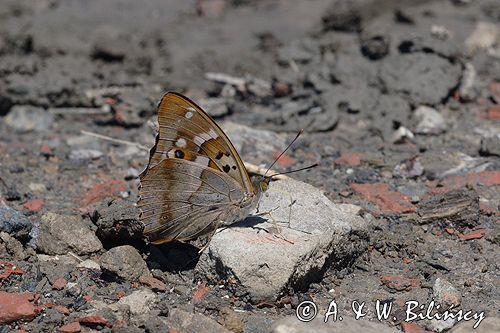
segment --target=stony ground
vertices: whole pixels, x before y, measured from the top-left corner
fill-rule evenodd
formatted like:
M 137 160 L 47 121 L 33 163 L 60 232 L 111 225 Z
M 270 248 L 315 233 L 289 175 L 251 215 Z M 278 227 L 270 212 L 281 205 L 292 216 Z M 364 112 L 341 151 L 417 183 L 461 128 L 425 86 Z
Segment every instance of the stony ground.
M 18 1 L 3 0 L 0 11 L 0 332 L 98 331 L 131 332 L 379 332 L 470 332 L 477 320 L 405 320 L 408 301 L 418 301 L 426 307 L 432 302 L 486 317 L 475 332 L 500 332 L 500 221 L 500 4 L 494 0 L 407 1 L 373 0 L 250 1 L 222 0 L 186 1 Z M 271 193 L 262 203 L 272 209 L 278 202 L 277 223 L 255 218 L 218 233 L 200 258 L 194 243 L 151 246 L 143 239 L 137 217 L 138 174 L 147 163 L 147 150 L 154 142 L 155 104 L 168 89 L 184 93 L 204 106 L 226 129 L 245 160 L 256 165 L 268 165 L 302 127 L 306 131 L 275 168 L 282 171 L 318 163 L 319 167 L 290 176 L 313 186 L 286 180 L 271 184 Z M 304 300 L 314 302 L 320 312 L 314 321 L 302 323 L 295 316 Z M 394 306 L 387 321 L 376 319 L 376 301 Z M 333 300 L 344 321 L 321 321 Z M 365 317 L 355 321 L 352 307 L 364 302 Z

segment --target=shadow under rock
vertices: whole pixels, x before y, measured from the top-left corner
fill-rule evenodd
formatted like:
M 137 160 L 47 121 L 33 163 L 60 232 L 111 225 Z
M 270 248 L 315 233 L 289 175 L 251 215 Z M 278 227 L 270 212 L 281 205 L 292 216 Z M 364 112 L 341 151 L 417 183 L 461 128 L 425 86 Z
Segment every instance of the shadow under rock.
M 193 270 L 198 262 L 200 256 L 198 248 L 188 243 L 174 241 L 172 242 L 156 246 L 152 245 L 150 247 L 150 254 L 147 260 L 149 268 L 156 268 L 168 272 L 175 273 Z
M 175 273 L 193 270 L 196 266 L 199 260 L 200 256 L 199 250 L 205 245 L 208 240 L 207 236 L 188 242 L 180 242 L 176 241 L 160 245 L 151 245 L 149 249 L 150 254 L 147 260 L 149 268 L 157 268 L 163 271 Z M 219 232 L 227 228 L 260 228 L 257 226 L 267 220 L 259 216 L 250 216 L 240 222 L 219 228 L 217 232 Z

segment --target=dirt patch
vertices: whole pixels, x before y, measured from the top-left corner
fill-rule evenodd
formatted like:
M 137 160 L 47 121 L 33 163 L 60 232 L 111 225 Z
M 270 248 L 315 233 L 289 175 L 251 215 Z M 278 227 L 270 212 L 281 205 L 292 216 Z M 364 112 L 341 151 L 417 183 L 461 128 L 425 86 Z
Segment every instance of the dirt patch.
M 0 125 L 0 298 L 14 305 L 0 312 L 0 331 L 21 328 L 27 331 L 80 331 L 88 328 L 105 331 L 198 331 L 269 332 L 274 321 L 294 315 L 302 301 L 314 301 L 322 316 L 333 299 L 344 316 L 352 316 L 352 301 L 367 302 L 367 318 L 376 319 L 376 300 L 392 304 L 394 317 L 383 321 L 387 329 L 443 331 L 461 323 L 427 320 L 404 323 L 406 302 L 413 300 L 428 304 L 433 299 L 447 300 L 462 309 L 495 317 L 500 304 L 498 284 L 500 179 L 499 138 L 500 69 L 498 4 L 491 0 L 463 1 L 250 1 L 207 0 L 195 2 L 163 1 L 112 1 L 100 2 L 47 0 L 43 1 L 5 1 L 0 9 Z M 250 127 L 258 138 L 248 141 L 236 130 L 234 136 L 244 160 L 257 165 L 268 163 L 280 153 L 275 142 L 260 143 L 274 131 L 286 143 L 302 128 L 305 132 L 277 168 L 294 169 L 316 163 L 320 166 L 292 176 L 322 189 L 333 202 L 361 205 L 364 218 L 371 215 L 368 248 L 346 264 L 333 262 L 306 285 L 284 290 L 278 298 L 255 304 L 229 272 L 218 271 L 211 280 L 197 271 L 198 249 L 188 244 L 150 245 L 142 239 L 142 226 L 137 224 L 138 175 L 146 165 L 154 131 L 155 105 L 166 90 L 178 91 L 201 103 L 219 122 L 229 121 Z M 128 271 L 131 258 L 145 270 L 139 277 Z M 127 262 L 111 255 L 120 250 Z M 27 309 L 16 313 L 16 303 Z

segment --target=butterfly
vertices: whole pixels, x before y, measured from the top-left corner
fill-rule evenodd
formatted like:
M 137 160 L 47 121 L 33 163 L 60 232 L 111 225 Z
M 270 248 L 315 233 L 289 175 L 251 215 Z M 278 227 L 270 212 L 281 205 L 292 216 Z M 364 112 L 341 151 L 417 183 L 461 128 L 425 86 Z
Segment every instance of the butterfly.
M 144 234 L 153 245 L 174 241 L 186 241 L 215 232 L 219 227 L 230 225 L 244 219 L 256 209 L 263 192 L 267 191 L 271 176 L 258 176 L 251 179 L 238 153 L 228 137 L 210 116 L 200 107 L 188 98 L 178 93 L 168 92 L 162 98 L 158 106 L 158 119 L 159 129 L 154 147 L 150 150 L 149 163 L 140 176 L 140 189 L 138 205 L 141 211 L 140 220 L 144 226 Z

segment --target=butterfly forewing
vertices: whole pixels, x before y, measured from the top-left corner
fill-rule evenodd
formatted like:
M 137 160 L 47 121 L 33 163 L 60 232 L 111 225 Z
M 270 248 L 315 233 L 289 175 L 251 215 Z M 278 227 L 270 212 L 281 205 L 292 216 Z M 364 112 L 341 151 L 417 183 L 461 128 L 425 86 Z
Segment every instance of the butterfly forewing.
M 249 193 L 253 192 L 253 187 L 241 159 L 229 139 L 219 126 L 214 122 L 212 118 L 193 102 L 183 96 L 176 93 L 168 92 L 162 99 L 158 108 L 158 117 L 159 129 L 156 147 L 150 158 L 150 166 L 153 166 L 166 158 L 179 158 L 191 161 L 224 172 L 239 183 Z

